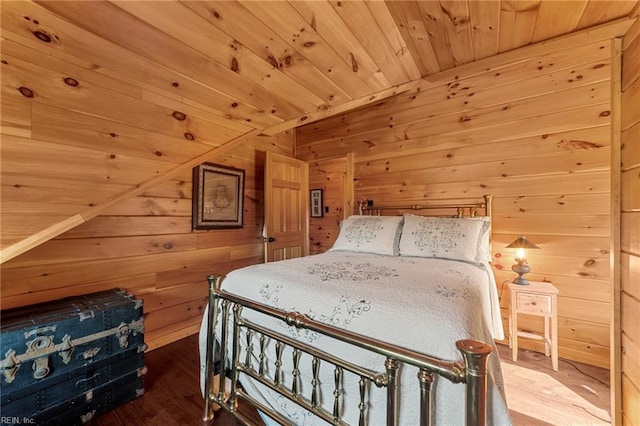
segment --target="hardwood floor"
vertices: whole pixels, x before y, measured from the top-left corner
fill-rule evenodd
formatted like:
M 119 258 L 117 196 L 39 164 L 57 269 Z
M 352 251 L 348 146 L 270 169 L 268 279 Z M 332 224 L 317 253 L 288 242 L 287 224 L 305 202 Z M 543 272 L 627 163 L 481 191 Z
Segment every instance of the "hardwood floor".
M 504 345 L 498 345 L 505 384 L 505 391 L 514 425 L 531 426 L 556 425 L 610 425 L 610 401 L 609 370 L 560 359 L 558 373 L 552 370 L 550 359 L 539 353 L 520 349 L 517 364 L 512 361 L 510 349 Z
M 518 363 L 512 362 L 509 348 L 499 344 L 498 351 L 501 358 L 507 398 L 515 426 L 578 425 L 609 425 L 609 375 L 608 370 L 560 359 L 558 372 L 552 371 L 550 360 L 535 352 L 520 350 Z M 203 404 L 199 386 L 199 366 L 197 336 L 191 336 L 180 341 L 152 351 L 144 356 L 148 371 L 145 380 L 145 395 L 121 406 L 93 420 L 90 424 L 101 426 L 181 426 L 201 424 Z M 215 426 L 240 426 L 238 422 L 222 409 L 216 412 Z M 243 412 L 255 413 L 245 408 Z
M 203 410 L 203 400 L 200 394 L 199 383 L 199 369 L 197 335 L 157 349 L 145 354 L 145 364 L 149 370 L 145 378 L 145 395 L 120 406 L 95 420 L 96 425 L 125 425 L 129 426 L 156 425 L 195 425 L 200 424 Z
M 145 378 L 145 394 L 95 419 L 89 424 L 99 426 L 178 426 L 201 425 L 204 408 L 204 403 L 200 392 L 199 379 L 199 359 L 197 334 L 174 343 L 157 349 L 145 354 L 145 364 L 149 370 Z M 223 410 L 218 410 L 215 415 L 216 419 L 215 426 L 242 426 L 232 416 Z M 254 412 L 255 419 L 259 422 L 259 416 Z M 251 412 L 249 408 L 242 412 Z

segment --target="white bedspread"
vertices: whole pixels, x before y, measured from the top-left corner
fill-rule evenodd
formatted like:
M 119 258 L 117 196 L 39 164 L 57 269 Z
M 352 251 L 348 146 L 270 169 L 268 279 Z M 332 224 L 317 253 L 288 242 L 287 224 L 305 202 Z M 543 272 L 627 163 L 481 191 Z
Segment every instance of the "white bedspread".
M 502 323 L 494 278 L 489 265 L 477 265 L 449 260 L 386 256 L 344 252 L 328 252 L 323 254 L 285 261 L 252 266 L 231 272 L 223 282 L 223 290 L 284 310 L 300 312 L 316 320 L 447 360 L 460 360 L 461 356 L 455 346 L 455 340 L 470 338 L 483 341 L 493 346 L 494 352 L 489 359 L 488 424 L 499 425 L 511 423 L 503 393 L 502 376 L 493 338 L 503 339 Z M 371 354 L 309 331 L 298 329 L 245 309 L 243 315 L 249 319 L 342 358 L 377 371 L 384 371 L 384 358 Z M 464 386 L 440 378 L 437 382 L 435 422 L 439 425 L 462 425 L 464 421 Z M 308 426 L 326 423 L 246 378 L 242 383 L 249 393 L 264 403 L 275 408 L 297 424 Z M 400 425 L 418 425 L 419 387 L 415 368 L 406 365 L 400 371 L 402 396 Z M 369 425 L 385 424 L 385 390 L 371 387 L 368 416 Z M 357 424 L 358 378 L 346 374 L 342 389 L 356 404 L 344 406 L 344 420 L 351 424 Z M 321 368 L 322 405 L 330 411 L 333 403 L 333 369 L 324 364 Z M 311 397 L 311 362 L 306 354 L 300 362 L 303 395 Z M 291 354 L 285 351 L 284 379 L 288 386 L 291 382 Z M 269 375 L 273 374 L 275 355 L 274 344 L 268 345 Z M 205 345 L 206 325 L 203 321 L 201 332 L 201 355 Z M 258 340 L 254 344 L 254 369 L 258 366 Z

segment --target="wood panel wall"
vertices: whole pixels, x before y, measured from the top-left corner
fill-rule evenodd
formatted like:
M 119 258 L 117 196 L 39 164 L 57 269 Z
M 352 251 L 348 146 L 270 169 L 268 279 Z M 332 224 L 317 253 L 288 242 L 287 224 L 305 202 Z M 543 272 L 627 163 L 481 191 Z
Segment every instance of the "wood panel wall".
M 264 198 L 263 193 L 264 149 L 290 156 L 294 155 L 292 133 L 267 138 L 251 138 L 233 153 L 212 159 L 216 163 L 245 169 L 244 227 L 240 229 L 197 231 L 191 229 L 192 178 L 190 171 L 148 190 L 144 194 L 113 207 L 107 212 L 3 264 L 0 302 L 2 309 L 118 287 L 129 291 L 144 299 L 146 342 L 152 349 L 194 333 L 199 329 L 207 293 L 206 276 L 211 273 L 225 273 L 239 267 L 263 262 L 264 252 L 262 236 Z
M 188 75 L 161 66 L 141 53 L 135 53 L 75 25 L 31 2 L 4 2 L 2 9 L 2 147 L 2 213 L 1 217 L 3 262 L 6 248 L 9 258 L 101 213 L 111 203 L 182 164 L 258 127 L 276 123 L 280 120 L 266 122 L 231 107 L 232 99 L 219 100 L 220 92 L 191 80 Z M 156 39 L 136 36 L 132 27 L 131 39 L 159 45 Z M 215 109 L 228 101 L 223 113 Z
M 339 232 L 340 221 L 352 214 L 353 174 L 353 156 L 349 155 L 343 158 L 330 159 L 311 162 L 309 166 L 309 181 L 310 189 L 322 189 L 324 213 L 322 217 L 310 217 L 309 234 L 309 254 L 323 253 L 332 246 Z
M 610 224 L 611 40 L 586 38 L 569 43 L 561 41 L 516 51 L 513 56 L 503 55 L 426 78 L 417 89 L 367 107 L 297 129 L 296 138 L 296 157 L 314 162 L 320 170 L 328 160 L 354 155 L 354 199 L 373 199 L 375 203 L 415 204 L 434 199 L 480 197 L 484 194 L 494 194 L 493 263 L 502 299 L 503 319 L 507 317 L 507 296 L 503 281 L 515 277 L 510 269 L 515 255 L 504 247 L 522 233 L 542 248 L 529 253 L 530 279 L 551 281 L 559 288 L 559 344 L 561 357 L 604 367 L 609 367 L 609 336 L 611 285 L 609 262 Z M 329 246 L 337 231 L 334 226 L 319 236 L 317 227 L 313 237 L 322 242 L 320 249 Z M 542 322 L 532 318 L 522 322 L 526 329 L 542 331 Z M 541 350 L 540 343 L 524 340 L 521 346 Z
M 621 327 L 621 346 L 622 424 L 629 425 L 640 424 L 640 22 L 636 21 L 623 40 L 622 75 L 622 92 L 621 99 L 622 117 L 621 128 L 622 132 L 621 167 Z

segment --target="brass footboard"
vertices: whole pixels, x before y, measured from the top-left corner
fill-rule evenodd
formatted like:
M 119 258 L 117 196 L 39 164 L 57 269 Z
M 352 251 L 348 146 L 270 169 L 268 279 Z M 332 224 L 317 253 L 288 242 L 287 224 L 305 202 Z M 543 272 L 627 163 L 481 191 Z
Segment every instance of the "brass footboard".
M 343 404 L 341 386 L 345 372 L 359 376 L 359 425 L 365 425 L 367 420 L 366 388 L 371 384 L 378 387 L 387 387 L 387 425 L 398 426 L 400 393 L 398 370 L 401 363 L 416 366 L 419 370 L 417 377 L 420 387 L 420 425 L 430 425 L 432 416 L 432 384 L 436 375 L 466 386 L 466 425 L 485 425 L 487 400 L 487 359 L 492 349 L 486 343 L 472 340 L 460 340 L 455 343 L 462 356 L 462 362 L 445 361 L 321 323 L 296 312 L 287 312 L 221 291 L 221 276 L 208 276 L 209 288 L 209 304 L 206 348 L 205 389 L 205 408 L 203 424 L 212 424 L 214 417 L 213 405 L 217 404 L 245 423 L 253 423 L 237 409 L 237 401 L 241 399 L 281 424 L 292 424 L 291 420 L 261 403 L 243 391 L 239 384 L 240 375 L 244 374 L 331 424 L 346 425 L 342 418 L 341 408 Z M 340 359 L 332 355 L 242 318 L 242 308 L 248 308 L 281 320 L 291 326 L 316 332 L 381 355 L 385 356 L 384 371 L 376 372 Z M 214 355 L 216 335 L 216 323 L 220 313 L 222 323 L 220 335 L 221 362 L 227 359 L 227 347 L 231 342 L 231 393 L 225 396 L 225 375 L 220 373 L 218 391 L 214 392 Z M 334 367 L 333 410 L 327 410 L 321 405 L 319 385 L 319 363 L 326 363 Z M 302 352 L 311 356 L 311 398 L 306 398 L 301 393 L 300 370 L 299 366 Z M 291 348 L 293 371 L 290 385 L 283 382 L 282 359 L 285 347 Z M 271 375 L 267 374 L 265 350 L 267 338 L 275 342 L 276 359 L 274 363 L 275 370 Z M 229 343 L 229 312 L 233 309 L 233 335 Z M 241 354 L 241 328 L 246 340 L 246 350 Z M 259 337 L 259 348 L 253 348 L 254 336 Z M 251 362 L 257 353 L 257 366 Z

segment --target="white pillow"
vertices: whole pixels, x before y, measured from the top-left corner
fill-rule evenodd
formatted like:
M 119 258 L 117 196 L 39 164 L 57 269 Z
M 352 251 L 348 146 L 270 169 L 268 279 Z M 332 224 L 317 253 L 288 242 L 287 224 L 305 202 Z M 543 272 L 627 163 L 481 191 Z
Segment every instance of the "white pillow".
M 491 243 L 491 225 L 490 218 L 486 216 L 477 216 L 472 218 L 467 219 L 472 220 L 482 221 L 483 225 L 481 232 L 481 244 L 480 248 L 481 254 L 481 260 L 485 262 L 492 262 Z
M 399 253 L 399 243 L 401 228 L 402 216 L 364 216 L 354 215 L 342 221 L 339 236 L 330 251 L 347 251 L 389 255 L 397 256 Z
M 404 215 L 404 223 L 399 247 L 401 256 L 432 257 L 480 263 L 486 260 L 488 249 L 488 236 L 489 222 L 472 218 L 457 218 L 425 217 L 408 214 Z

